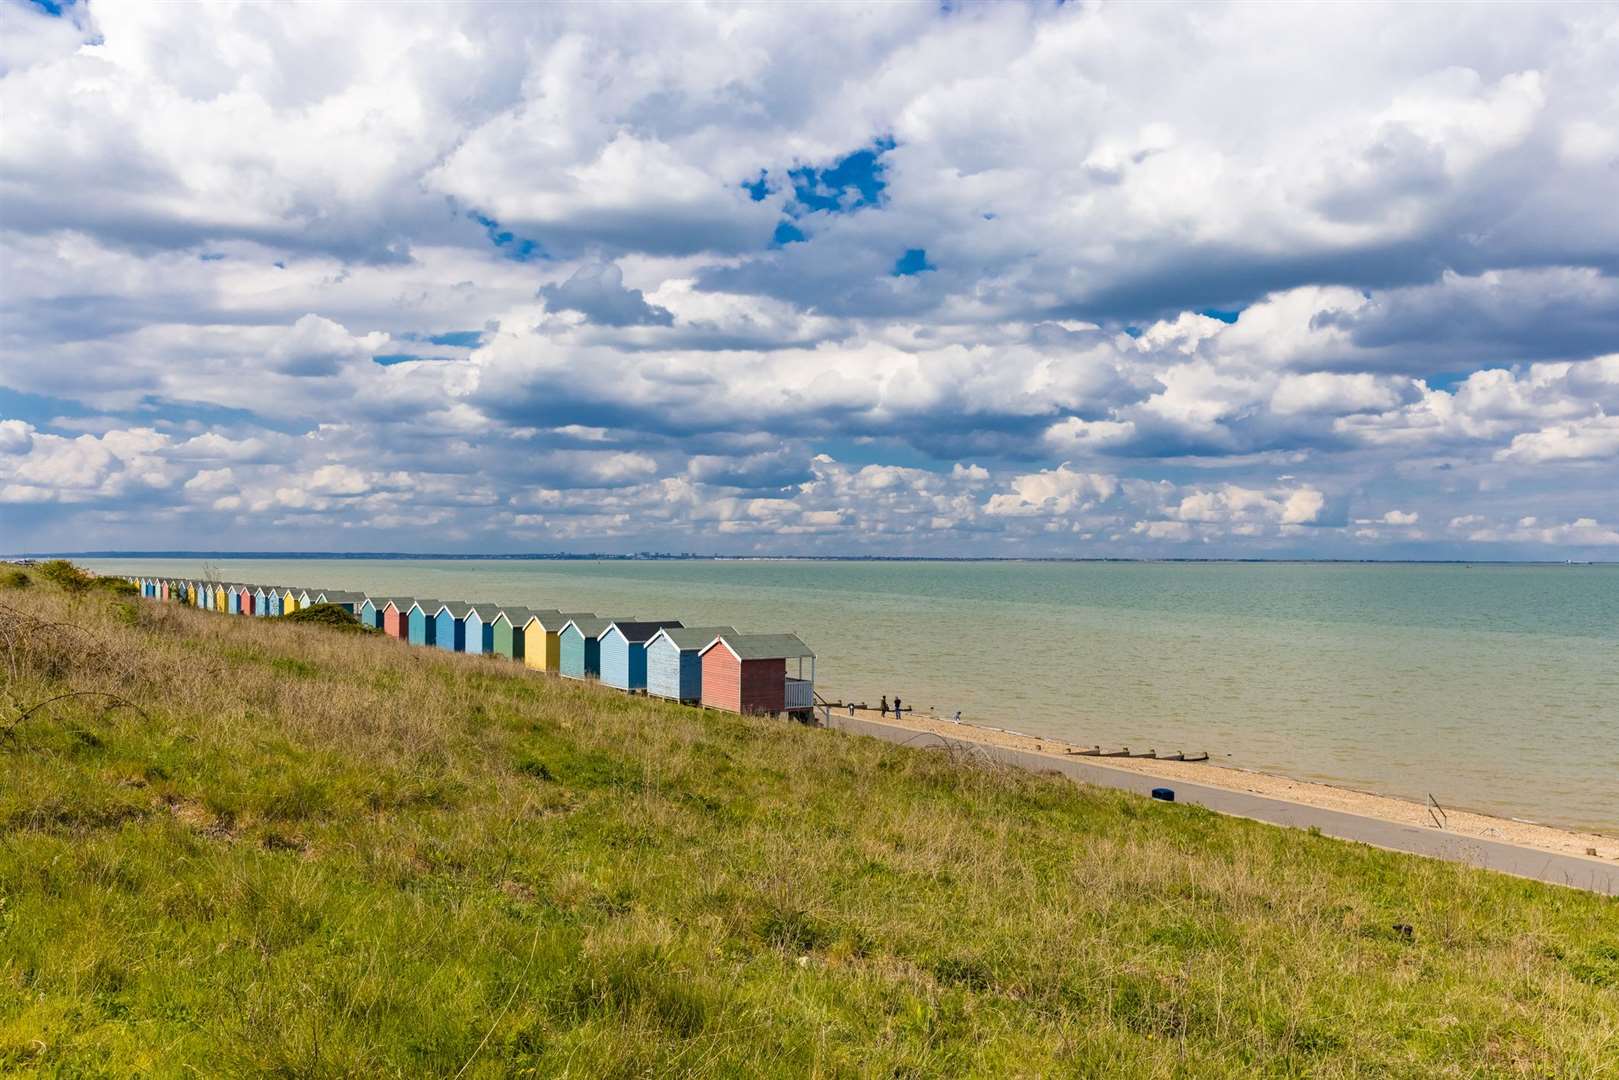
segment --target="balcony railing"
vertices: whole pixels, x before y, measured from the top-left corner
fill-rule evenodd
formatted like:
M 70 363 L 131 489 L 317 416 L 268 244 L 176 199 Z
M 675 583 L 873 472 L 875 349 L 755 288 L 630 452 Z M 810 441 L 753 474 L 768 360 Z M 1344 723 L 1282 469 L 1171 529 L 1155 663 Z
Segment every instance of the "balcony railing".
M 788 677 L 786 681 L 785 704 L 787 710 L 797 710 L 812 709 L 814 702 L 813 681 Z

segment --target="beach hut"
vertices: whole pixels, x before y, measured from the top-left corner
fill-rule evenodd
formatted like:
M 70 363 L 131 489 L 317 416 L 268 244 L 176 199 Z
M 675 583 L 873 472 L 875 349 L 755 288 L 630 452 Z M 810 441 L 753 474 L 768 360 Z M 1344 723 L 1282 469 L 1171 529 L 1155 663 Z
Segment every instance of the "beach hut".
M 315 602 L 332 604 L 352 613 L 356 613 L 359 606 L 365 599 L 365 593 L 342 590 L 322 590 L 317 597 Z
M 571 619 L 592 616 L 587 612 L 562 612 L 550 609 L 533 611 L 524 626 L 524 663 L 532 669 L 556 672 L 560 670 L 560 635 L 562 630 Z
M 269 614 L 269 606 L 271 590 L 259 585 L 254 591 L 254 616 L 263 618 Z
M 355 609 L 355 613 L 364 625 L 377 629 L 384 629 L 384 611 L 387 604 L 392 601 L 402 608 L 408 608 L 409 599 L 397 597 L 378 597 L 366 596 Z
M 266 616 L 279 616 L 283 613 L 284 593 L 279 587 L 271 586 L 266 588 L 265 592 Z
M 488 654 L 494 652 L 494 623 L 500 613 L 500 607 L 494 603 L 471 604 L 465 620 L 465 646 L 464 651 L 470 654 Z
M 228 612 L 228 587 L 222 583 L 212 583 L 211 587 L 213 600 L 213 609 L 217 612 Z
M 730 634 L 719 636 L 701 651 L 702 671 L 701 701 L 704 706 L 733 712 L 777 714 L 785 712 L 810 712 L 813 708 L 814 653 L 794 634 Z M 798 678 L 787 677 L 788 661 L 796 661 Z M 809 678 L 804 678 L 804 660 L 809 660 Z
M 289 615 L 298 610 L 298 598 L 299 590 L 291 587 L 283 587 L 281 592 L 282 602 L 281 614 Z
M 434 644 L 445 651 L 462 652 L 467 651 L 466 629 L 467 618 L 472 606 L 462 601 L 449 601 L 441 603 L 435 615 L 436 633 Z
M 500 609 L 492 624 L 492 653 L 511 659 L 524 660 L 525 627 L 533 612 L 522 606 L 507 606 Z
M 601 681 L 605 684 L 626 691 L 645 690 L 647 683 L 647 663 L 645 647 L 648 640 L 662 629 L 682 627 L 678 620 L 654 620 L 650 621 L 616 621 L 601 634 L 599 649 L 599 668 Z
M 297 598 L 297 608 L 301 610 L 310 607 L 319 602 L 319 590 L 312 590 L 307 589 L 298 591 Z
M 380 627 L 388 636 L 407 641 L 409 637 L 409 611 L 414 602 L 412 598 L 390 598 L 382 605 Z
M 441 605 L 438 600 L 419 599 L 414 601 L 407 610 L 407 630 L 406 639 L 413 645 L 434 645 L 436 641 L 436 625 L 435 616 Z
M 565 677 L 579 679 L 600 677 L 600 639 L 610 626 L 621 620 L 611 617 L 584 616 L 568 620 L 559 635 L 559 673 Z
M 168 580 L 164 580 L 161 584 L 161 597 L 162 601 L 167 602 L 171 600 L 171 584 Z
M 226 611 L 230 614 L 242 614 L 242 586 L 233 583 L 227 586 L 226 591 L 227 598 Z
M 646 690 L 648 694 L 684 702 L 701 702 L 702 670 L 701 651 L 719 636 L 736 634 L 735 628 L 727 626 L 714 627 L 664 628 L 648 640 L 645 647 L 646 659 Z

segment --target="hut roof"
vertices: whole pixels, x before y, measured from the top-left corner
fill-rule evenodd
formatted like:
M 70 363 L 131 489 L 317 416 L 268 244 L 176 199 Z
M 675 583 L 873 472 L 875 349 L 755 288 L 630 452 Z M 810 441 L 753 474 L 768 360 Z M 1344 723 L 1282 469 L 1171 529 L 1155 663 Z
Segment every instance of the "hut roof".
M 812 658 L 816 655 L 795 634 L 734 634 L 717 636 L 708 648 L 716 644 L 723 644 L 741 660 L 800 658 Z
M 523 627 L 536 614 L 526 607 L 509 605 L 500 608 L 497 618 L 504 617 L 513 627 Z
M 378 597 L 372 596 L 367 598 L 380 610 L 392 604 L 399 610 L 407 612 L 416 599 L 412 597 Z
M 469 605 L 470 610 L 477 613 L 481 621 L 488 623 L 492 622 L 498 617 L 502 610 L 500 605 L 492 603 L 476 603 Z
M 595 613 L 583 612 L 563 612 L 552 609 L 531 610 L 528 622 L 538 621 L 543 629 L 550 631 L 559 631 L 570 621 L 577 618 L 591 617 Z
M 411 604 L 406 610 L 407 612 L 412 609 L 419 608 L 423 610 L 424 614 L 436 614 L 442 604 L 440 600 L 420 598 L 413 600 Z
M 454 619 L 463 620 L 472 609 L 471 605 L 464 601 L 457 601 L 453 600 L 440 602 L 438 607 L 434 614 L 439 614 L 448 611 Z
M 564 631 L 567 625 L 574 625 L 586 639 L 597 639 L 612 625 L 619 620 L 610 617 L 580 616 L 571 619 L 563 626 Z
M 359 592 L 339 590 L 324 590 L 322 594 L 328 602 L 351 602 L 358 603 L 367 598 L 365 593 Z
M 611 624 L 611 628 L 616 628 L 628 642 L 635 643 L 645 642 L 657 634 L 659 630 L 667 628 L 679 628 L 682 624 L 677 620 L 659 620 L 655 621 L 616 621 Z
M 661 636 L 667 637 L 676 648 L 681 651 L 702 650 L 718 637 L 736 635 L 736 630 L 729 626 L 715 626 L 711 627 L 666 627 L 661 632 Z

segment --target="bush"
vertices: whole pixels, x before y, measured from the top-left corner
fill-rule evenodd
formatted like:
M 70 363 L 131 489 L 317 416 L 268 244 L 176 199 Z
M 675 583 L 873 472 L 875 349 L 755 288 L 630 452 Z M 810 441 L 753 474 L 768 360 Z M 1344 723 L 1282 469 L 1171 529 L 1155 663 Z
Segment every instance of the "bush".
M 306 608 L 301 608 L 284 617 L 289 622 L 320 625 L 335 629 L 353 632 L 366 632 L 374 629 L 365 625 L 356 615 L 339 605 L 328 603 L 318 603 Z
M 0 587 L 7 588 L 26 588 L 32 584 L 32 580 L 26 572 L 20 569 L 10 569 L 0 576 Z
M 45 562 L 37 568 L 39 575 L 53 584 L 67 591 L 76 593 L 85 591 L 97 580 L 94 576 L 66 559 L 58 559 Z
M 140 591 L 134 583 L 124 578 L 113 576 L 103 576 L 94 578 L 92 584 L 94 588 L 105 591 L 115 596 L 138 596 Z

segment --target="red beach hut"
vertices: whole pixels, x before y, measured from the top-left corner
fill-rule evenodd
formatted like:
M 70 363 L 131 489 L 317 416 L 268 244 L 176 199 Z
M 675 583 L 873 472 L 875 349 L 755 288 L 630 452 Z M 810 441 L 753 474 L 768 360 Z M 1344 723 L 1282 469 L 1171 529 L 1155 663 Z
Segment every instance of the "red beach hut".
M 408 639 L 408 612 L 414 600 L 408 598 L 396 599 L 390 598 L 383 608 L 382 615 L 382 630 L 389 636 L 402 640 Z
M 730 634 L 717 636 L 700 654 L 702 669 L 701 701 L 704 706 L 739 713 L 766 713 L 770 714 L 808 712 L 813 709 L 814 653 L 794 634 Z M 788 660 L 797 660 L 798 678 L 788 678 L 787 671 Z M 804 660 L 809 660 L 809 679 L 804 678 Z

